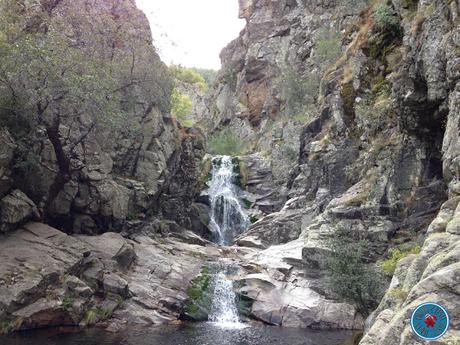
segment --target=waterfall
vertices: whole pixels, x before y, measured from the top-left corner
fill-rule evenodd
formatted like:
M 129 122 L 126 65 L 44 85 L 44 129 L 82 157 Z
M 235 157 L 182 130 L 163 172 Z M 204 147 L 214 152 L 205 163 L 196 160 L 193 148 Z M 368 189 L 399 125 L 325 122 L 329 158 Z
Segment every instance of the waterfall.
M 214 287 L 212 304 L 211 308 L 211 312 L 209 316 L 210 321 L 221 327 L 228 328 L 245 328 L 244 324 L 240 322 L 236 305 L 236 296 L 233 290 L 233 285 L 231 280 L 227 278 L 225 272 L 222 270 L 214 276 L 213 283 Z
M 220 245 L 231 245 L 235 237 L 247 229 L 250 223 L 249 220 L 242 207 L 238 197 L 237 188 L 234 184 L 236 175 L 231 157 L 227 156 L 222 156 L 213 159 L 212 177 L 209 186 L 209 193 L 211 204 L 210 228 L 216 234 L 217 240 Z

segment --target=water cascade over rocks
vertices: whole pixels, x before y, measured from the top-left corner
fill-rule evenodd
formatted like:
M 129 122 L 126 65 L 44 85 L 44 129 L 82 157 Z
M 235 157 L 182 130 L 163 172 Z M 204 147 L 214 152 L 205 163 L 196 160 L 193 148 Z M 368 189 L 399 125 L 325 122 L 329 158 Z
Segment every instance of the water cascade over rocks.
M 236 176 L 234 165 L 230 156 L 220 156 L 213 159 L 212 177 L 209 186 L 209 193 L 211 204 L 210 228 L 216 236 L 217 243 L 221 245 L 231 245 L 235 237 L 243 232 L 249 227 L 250 223 L 248 216 L 245 213 L 238 197 L 238 187 L 234 184 Z
M 244 211 L 238 195 L 238 188 L 235 184 L 237 175 L 235 171 L 236 169 L 231 157 L 227 156 L 221 156 L 213 158 L 212 176 L 208 191 L 211 203 L 210 226 L 216 238 L 216 242 L 221 245 L 231 245 L 235 237 L 249 228 L 250 222 L 248 217 Z M 226 277 L 230 266 L 222 261 L 213 277 L 213 292 L 211 312 L 209 316 L 210 321 L 221 327 L 230 328 L 243 328 L 244 326 L 239 319 L 236 304 L 236 296 L 233 290 L 233 285 L 231 280 Z
M 241 328 L 245 325 L 241 323 L 238 316 L 238 311 L 235 303 L 236 299 L 236 296 L 233 290 L 233 286 L 232 281 L 227 278 L 225 272 L 222 270 L 215 275 L 213 283 L 214 287 L 211 313 L 209 316 L 209 320 L 222 327 L 229 328 Z

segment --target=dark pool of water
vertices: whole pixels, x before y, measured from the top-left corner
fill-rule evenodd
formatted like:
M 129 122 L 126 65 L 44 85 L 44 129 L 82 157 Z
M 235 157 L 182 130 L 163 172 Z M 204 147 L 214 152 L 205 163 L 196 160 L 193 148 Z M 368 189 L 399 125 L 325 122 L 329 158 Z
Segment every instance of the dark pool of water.
M 353 345 L 356 334 L 346 331 L 318 331 L 261 326 L 257 325 L 242 329 L 224 329 L 209 323 L 200 324 L 186 324 L 138 329 L 134 329 L 116 334 L 109 333 L 96 329 L 81 330 L 75 329 L 52 329 L 20 333 L 8 336 L 0 336 L 0 345 L 272 345 Z

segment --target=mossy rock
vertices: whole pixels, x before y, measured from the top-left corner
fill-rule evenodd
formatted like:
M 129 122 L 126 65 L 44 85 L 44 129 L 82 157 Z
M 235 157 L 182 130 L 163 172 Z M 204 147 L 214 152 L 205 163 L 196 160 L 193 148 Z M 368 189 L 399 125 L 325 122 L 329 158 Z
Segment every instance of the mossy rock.
M 200 171 L 201 171 L 200 175 L 198 179 L 198 184 L 197 189 L 200 190 L 204 189 L 207 182 L 211 180 L 212 174 L 213 160 L 210 156 L 206 156 L 201 162 L 200 167 Z
M 0 335 L 3 335 L 8 334 L 17 330 L 23 321 L 20 318 L 18 319 L 5 318 L 5 319 L 0 320 Z
M 201 272 L 201 274 L 193 279 L 190 286 L 187 291 L 188 300 L 182 313 L 182 318 L 193 321 L 207 321 L 211 309 L 212 303 L 212 295 L 210 289 L 210 277 L 208 268 L 204 267 Z
M 247 186 L 248 176 L 249 173 L 247 165 L 244 161 L 237 157 L 233 157 L 232 159 L 232 163 L 234 168 L 234 172 L 236 177 L 235 180 L 235 185 L 244 190 Z

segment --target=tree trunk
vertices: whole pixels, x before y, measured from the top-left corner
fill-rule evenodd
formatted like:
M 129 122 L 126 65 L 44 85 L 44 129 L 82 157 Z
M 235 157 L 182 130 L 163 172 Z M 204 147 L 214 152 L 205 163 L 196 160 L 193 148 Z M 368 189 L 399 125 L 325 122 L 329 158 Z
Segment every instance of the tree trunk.
M 53 147 L 55 153 L 58 166 L 58 171 L 50 188 L 46 204 L 45 215 L 45 220 L 52 216 L 53 211 L 52 207 L 55 200 L 60 192 L 64 188 L 65 184 L 71 180 L 70 158 L 68 156 L 65 152 L 61 141 L 59 132 L 59 128 L 60 122 L 58 117 L 53 122 L 51 126 L 46 126 L 46 132 L 48 137 Z

